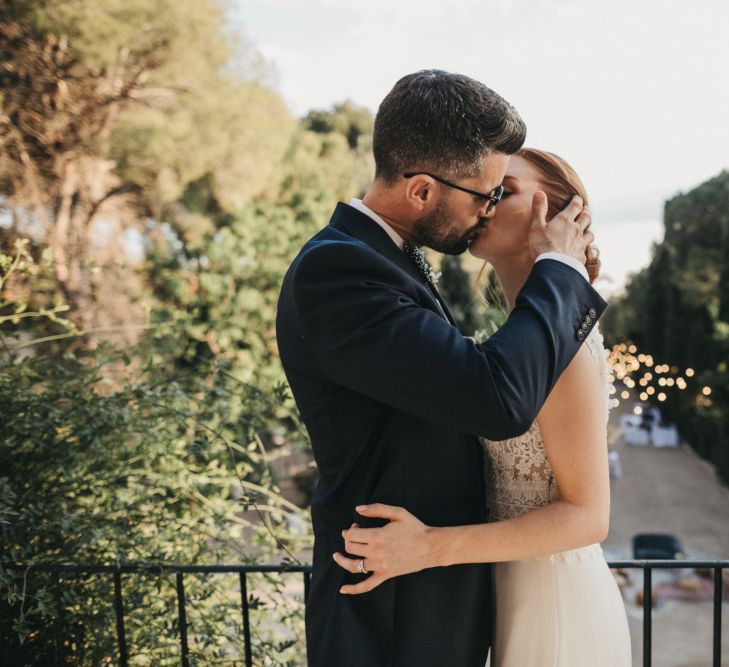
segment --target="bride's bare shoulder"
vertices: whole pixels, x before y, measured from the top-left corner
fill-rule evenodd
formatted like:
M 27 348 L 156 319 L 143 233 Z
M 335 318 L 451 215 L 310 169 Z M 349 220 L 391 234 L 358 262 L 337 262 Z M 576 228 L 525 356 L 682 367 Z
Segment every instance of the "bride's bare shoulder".
M 605 369 L 589 343 L 585 343 L 578 351 L 572 361 L 557 381 L 538 416 L 537 421 L 544 435 L 589 428 L 593 423 L 604 429 L 606 415 L 605 384 L 607 380 Z

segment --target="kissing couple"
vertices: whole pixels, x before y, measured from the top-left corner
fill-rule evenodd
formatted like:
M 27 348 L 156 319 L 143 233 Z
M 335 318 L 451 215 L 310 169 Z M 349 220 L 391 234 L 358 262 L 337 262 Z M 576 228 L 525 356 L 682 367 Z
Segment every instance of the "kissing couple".
M 599 270 L 586 194 L 579 176 L 560 156 L 523 146 L 527 127 L 514 108 L 490 88 L 466 76 L 427 69 L 401 78 L 381 103 L 375 118 L 373 148 L 377 172 L 363 199 L 338 204 L 328 225 L 305 244 L 286 273 L 278 303 L 277 338 L 283 367 L 310 438 L 320 477 L 311 507 L 315 542 L 306 620 L 308 663 L 313 667 L 483 667 L 489 656 L 491 667 L 629 667 L 632 656 L 623 600 L 600 547 L 608 532 L 610 500 L 606 430 L 609 402 L 607 356 L 597 323 L 607 305 L 591 285 Z M 453 256 L 467 251 L 493 266 L 509 306 L 507 323 L 480 345 L 462 334 L 436 288 L 436 276 L 425 259 L 422 246 Z

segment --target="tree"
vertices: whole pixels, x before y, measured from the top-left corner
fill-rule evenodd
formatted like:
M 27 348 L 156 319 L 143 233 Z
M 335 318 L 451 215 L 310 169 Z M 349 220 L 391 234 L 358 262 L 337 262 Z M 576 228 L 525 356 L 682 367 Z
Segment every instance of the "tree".
M 17 229 L 30 235 L 40 226 L 40 237 L 52 249 L 58 283 L 71 310 L 70 315 L 84 331 L 92 327 L 119 261 L 128 228 L 135 227 L 143 233 L 145 220 L 152 216 L 174 224 L 179 207 L 174 204 L 188 185 L 207 176 L 221 205 L 234 208 L 250 201 L 268 185 L 288 144 L 295 125 L 279 96 L 230 66 L 234 48 L 225 32 L 223 11 L 211 0 L 165 1 L 151 5 L 143 0 L 83 0 L 71 3 L 63 0 L 38 0 L 4 3 L 0 19 L 0 195 L 11 203 Z M 122 290 L 131 282 L 121 280 Z
M 729 327 L 727 323 L 727 230 L 729 226 L 729 172 L 725 171 L 687 193 L 678 195 L 666 202 L 664 216 L 665 236 L 663 242 L 655 246 L 650 265 L 631 279 L 623 297 L 613 301 L 603 322 L 607 338 L 615 342 L 631 339 L 645 352 L 678 367 L 693 369 L 695 379 L 692 390 L 670 395 L 660 406 L 667 417 L 676 421 L 683 435 L 700 454 L 716 464 L 721 477 L 729 483 L 729 455 L 726 444 L 729 431 L 729 385 L 726 380 L 729 351 Z M 703 386 L 709 387 L 710 393 L 704 395 Z
M 346 138 L 350 149 L 369 148 L 373 130 L 374 120 L 369 110 L 365 107 L 358 106 L 349 99 L 339 104 L 335 104 L 331 110 L 312 110 L 304 118 L 302 122 L 305 129 L 319 133 L 338 133 Z

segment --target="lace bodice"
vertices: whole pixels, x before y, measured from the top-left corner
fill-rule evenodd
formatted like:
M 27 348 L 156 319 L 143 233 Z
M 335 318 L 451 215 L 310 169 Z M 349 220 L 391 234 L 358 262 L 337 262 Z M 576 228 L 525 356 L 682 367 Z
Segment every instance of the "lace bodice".
M 492 441 L 482 438 L 485 454 L 485 476 L 489 521 L 493 522 L 518 516 L 534 508 L 546 505 L 559 498 L 559 491 L 546 455 L 539 427 L 536 420 L 525 434 L 502 441 Z M 596 324 L 585 341 L 599 367 L 604 390 L 606 427 L 611 400 L 610 396 L 611 384 L 607 359 L 608 355 L 602 335 Z

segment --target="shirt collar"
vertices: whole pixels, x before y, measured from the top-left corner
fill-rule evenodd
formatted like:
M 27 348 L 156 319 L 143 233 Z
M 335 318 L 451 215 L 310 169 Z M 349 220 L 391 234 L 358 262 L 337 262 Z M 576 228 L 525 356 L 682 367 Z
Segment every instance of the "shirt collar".
M 363 201 L 357 198 L 352 198 L 349 203 L 350 206 L 365 214 L 378 224 L 388 235 L 398 248 L 402 250 L 404 241 L 400 235 L 386 222 L 382 218 L 363 203 Z

